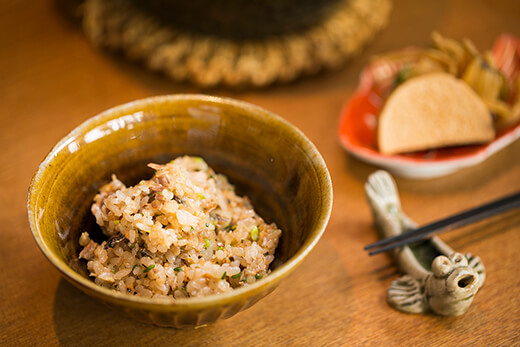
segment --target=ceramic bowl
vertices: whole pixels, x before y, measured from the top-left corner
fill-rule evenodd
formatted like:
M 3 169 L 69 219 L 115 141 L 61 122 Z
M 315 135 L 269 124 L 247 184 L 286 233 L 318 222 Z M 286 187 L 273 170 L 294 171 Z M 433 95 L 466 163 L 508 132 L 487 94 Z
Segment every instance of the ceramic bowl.
M 325 162 L 313 144 L 296 128 L 283 119 L 259 107 L 243 102 L 230 99 L 199 95 L 171 95 L 143 99 L 110 109 L 86 121 L 63 138 L 50 152 L 39 167 L 30 185 L 27 206 L 30 225 L 34 237 L 42 252 L 67 280 L 87 294 L 140 320 L 171 327 L 196 327 L 229 317 L 249 307 L 270 292 L 301 263 L 316 244 L 324 231 L 331 212 L 332 202 L 332 185 Z M 145 165 L 150 162 L 165 163 L 180 155 L 195 155 L 203 157 L 216 171 L 225 174 L 236 187 L 239 194 L 249 196 L 258 213 L 268 222 L 275 222 L 283 231 L 270 275 L 251 285 L 222 294 L 198 298 L 179 299 L 174 302 L 127 295 L 97 286 L 89 277 L 84 263 L 77 258 L 79 233 L 97 228 L 89 207 L 98 188 L 109 181 L 113 172 L 128 186 L 151 177 L 154 172 Z

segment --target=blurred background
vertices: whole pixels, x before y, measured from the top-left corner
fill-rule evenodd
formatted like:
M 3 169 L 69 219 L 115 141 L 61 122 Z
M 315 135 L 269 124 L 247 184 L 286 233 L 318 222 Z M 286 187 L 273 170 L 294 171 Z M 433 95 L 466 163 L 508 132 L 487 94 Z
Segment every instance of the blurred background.
M 278 344 L 301 345 L 314 338 L 328 346 L 353 341 L 395 344 L 408 343 L 411 335 L 419 344 L 481 341 L 467 332 L 477 329 L 492 342 L 493 336 L 502 336 L 504 345 L 518 343 L 519 296 L 503 297 L 504 288 L 520 288 L 517 272 L 503 278 L 505 287 L 489 286 L 475 304 L 478 318 L 464 317 L 457 321 L 422 318 L 422 329 L 394 331 L 390 327 L 418 325 L 418 321 L 401 314 L 390 323 L 379 315 L 388 311 L 383 294 L 395 273 L 386 257 L 368 260 L 361 247 L 376 239 L 362 187 L 366 177 L 376 168 L 347 155 L 338 142 L 337 128 L 342 107 L 358 87 L 360 72 L 374 55 L 409 46 L 430 46 L 432 30 L 455 39 L 470 38 L 480 51 L 489 50 L 499 34 L 508 32 L 520 37 L 520 1 L 462 0 L 416 1 L 411 0 L 247 1 L 128 1 L 4 0 L 0 2 L 0 144 L 2 153 L 0 167 L 0 278 L 5 279 L 0 314 L 0 343 L 25 345 L 35 341 L 51 345 L 99 342 L 96 336 L 110 336 L 114 329 L 134 338 L 135 343 L 183 341 L 191 345 L 234 344 L 246 334 L 251 345 L 267 331 Z M 315 293 L 282 286 L 257 307 L 213 327 L 195 331 L 171 331 L 133 323 L 89 299 L 63 280 L 44 258 L 33 241 L 26 217 L 26 195 L 30 180 L 42 159 L 63 136 L 87 119 L 108 108 L 140 98 L 173 93 L 202 93 L 236 98 L 259 105 L 287 119 L 306 134 L 322 154 L 329 168 L 334 186 L 334 210 L 326 233 L 316 252 L 318 266 L 328 260 L 338 287 L 327 287 L 327 271 L 314 280 L 300 273 L 292 278 L 303 287 L 311 280 L 327 297 L 319 307 L 309 307 L 305 301 Z M 484 164 L 444 178 L 422 182 L 400 179 L 404 202 L 410 215 L 421 224 L 520 188 L 520 147 L 518 141 L 507 150 L 499 153 Z M 520 233 L 497 231 L 495 238 L 452 238 L 453 246 L 470 248 L 497 268 L 501 257 L 509 257 L 512 272 Z M 272 309 L 273 304 L 300 318 L 296 326 Z M 500 322 L 500 312 L 510 312 L 509 323 Z M 248 323 L 248 332 L 235 328 L 239 321 Z M 15 272 L 20 265 L 25 273 L 22 277 Z M 266 321 L 255 321 L 255 314 L 260 314 Z M 320 320 L 327 323 L 316 330 Z M 492 251 L 500 247 L 502 255 Z M 99 320 L 99 311 L 107 318 Z M 292 294 L 301 301 L 290 300 Z

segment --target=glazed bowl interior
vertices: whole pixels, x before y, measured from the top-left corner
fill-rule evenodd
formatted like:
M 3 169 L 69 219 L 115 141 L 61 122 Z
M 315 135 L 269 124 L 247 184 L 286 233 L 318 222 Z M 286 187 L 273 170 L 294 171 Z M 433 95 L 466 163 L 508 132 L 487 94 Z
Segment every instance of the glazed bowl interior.
M 299 263 L 313 247 L 323 232 L 330 214 L 332 202 L 332 187 L 325 163 L 313 145 L 301 132 L 279 117 L 263 109 L 240 101 L 199 95 L 179 95 L 148 98 L 113 108 L 87 121 L 71 132 L 54 147 L 40 166 L 31 184 L 28 201 L 29 220 L 35 239 L 45 255 L 71 282 L 89 294 L 117 306 L 129 305 L 141 310 L 177 311 L 193 307 L 201 311 L 209 306 L 229 305 L 236 301 L 249 299 L 251 304 L 267 293 Z M 166 304 L 150 299 L 128 296 L 95 285 L 89 278 L 85 262 L 78 260 L 80 234 L 87 230 L 93 239 L 102 240 L 103 236 L 90 211 L 94 196 L 100 187 L 109 181 L 113 173 L 128 186 L 153 176 L 153 170 L 145 166 L 151 162 L 164 164 L 181 155 L 193 155 L 203 157 L 216 172 L 225 174 L 236 187 L 238 195 L 248 195 L 255 209 L 268 223 L 275 222 L 283 232 L 271 269 L 274 273 L 248 287 L 238 289 L 228 293 L 201 298 L 189 298 Z M 196 324 L 211 322 L 212 317 L 204 321 L 196 320 Z

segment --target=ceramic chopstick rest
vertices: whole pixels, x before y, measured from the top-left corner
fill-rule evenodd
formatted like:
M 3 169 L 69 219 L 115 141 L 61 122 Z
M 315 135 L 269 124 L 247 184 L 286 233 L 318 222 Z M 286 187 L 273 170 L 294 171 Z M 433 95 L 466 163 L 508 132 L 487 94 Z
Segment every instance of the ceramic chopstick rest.
M 464 255 L 455 251 L 440 239 L 435 236 L 416 243 L 392 250 L 391 254 L 397 266 L 405 274 L 398 279 L 393 281 L 387 291 L 387 299 L 389 304 L 396 309 L 408 313 L 420 313 L 433 312 L 440 315 L 449 316 L 457 316 L 463 314 L 469 309 L 474 297 L 485 281 L 485 270 L 479 258 L 470 254 Z M 395 182 L 391 176 L 385 171 L 378 171 L 369 176 L 365 189 L 376 227 L 384 238 L 394 237 L 417 226 L 402 210 Z

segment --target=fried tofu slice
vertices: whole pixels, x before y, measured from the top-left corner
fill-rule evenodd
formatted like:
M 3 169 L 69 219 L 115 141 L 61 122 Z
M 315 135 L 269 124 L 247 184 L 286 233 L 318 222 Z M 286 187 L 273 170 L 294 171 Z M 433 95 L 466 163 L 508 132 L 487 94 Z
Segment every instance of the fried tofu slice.
M 378 126 L 378 141 L 379 151 L 384 154 L 394 154 L 419 151 L 443 147 L 473 144 L 487 143 L 495 139 L 495 131 L 491 114 L 483 101 L 467 84 L 447 73 L 432 73 L 408 80 L 397 88 L 387 100 L 379 117 Z

